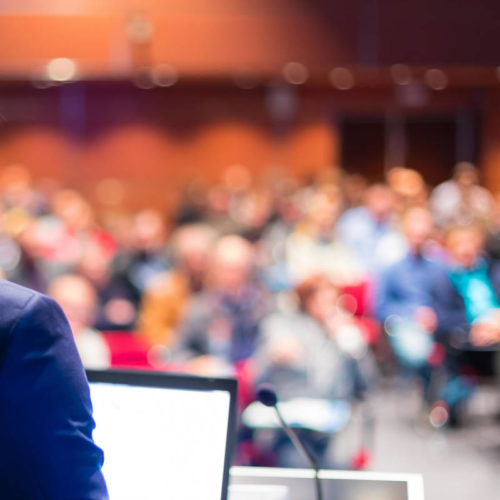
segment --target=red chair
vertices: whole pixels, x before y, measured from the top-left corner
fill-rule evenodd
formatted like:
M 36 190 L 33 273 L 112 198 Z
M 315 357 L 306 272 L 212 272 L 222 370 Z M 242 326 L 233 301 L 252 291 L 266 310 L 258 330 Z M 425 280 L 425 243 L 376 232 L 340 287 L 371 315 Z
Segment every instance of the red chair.
M 154 367 L 149 360 L 148 354 L 151 346 L 135 332 L 125 331 L 107 331 L 102 332 L 111 354 L 111 368 L 117 368 L 154 369 Z
M 366 342 L 372 346 L 376 344 L 380 337 L 380 324 L 373 316 L 373 292 L 371 283 L 366 281 L 352 285 L 346 285 L 340 289 L 342 306 L 353 314 L 356 318 Z

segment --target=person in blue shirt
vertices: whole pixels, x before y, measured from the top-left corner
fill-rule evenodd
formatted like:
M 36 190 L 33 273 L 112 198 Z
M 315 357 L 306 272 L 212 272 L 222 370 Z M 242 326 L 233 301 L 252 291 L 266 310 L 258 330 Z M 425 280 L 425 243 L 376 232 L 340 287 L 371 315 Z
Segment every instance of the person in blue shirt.
M 399 259 L 404 251 L 402 245 L 403 241 L 394 226 L 395 218 L 395 199 L 394 194 L 390 188 L 384 184 L 372 184 L 365 193 L 364 205 L 350 209 L 343 213 L 336 224 L 335 235 L 364 265 L 369 273 L 375 277 L 385 268 Z
M 88 383 L 67 321 L 59 306 L 49 297 L 0 279 L 0 498 L 11 500 L 104 500 L 108 498 L 106 487 L 101 471 L 103 452 L 93 443 L 92 432 L 94 425 Z
M 383 323 L 396 357 L 401 365 L 408 370 L 418 373 L 424 384 L 424 394 L 426 400 L 429 404 L 434 396 L 431 392 L 431 369 L 429 358 L 434 348 L 433 334 L 437 324 L 437 317 L 433 305 L 432 291 L 435 277 L 442 267 L 438 260 L 432 257 L 429 243 L 434 227 L 432 216 L 428 210 L 420 207 L 414 207 L 406 212 L 402 219 L 402 230 L 407 246 L 407 251 L 403 258 L 390 266 L 383 272 L 378 282 L 376 294 L 376 312 L 379 320 Z

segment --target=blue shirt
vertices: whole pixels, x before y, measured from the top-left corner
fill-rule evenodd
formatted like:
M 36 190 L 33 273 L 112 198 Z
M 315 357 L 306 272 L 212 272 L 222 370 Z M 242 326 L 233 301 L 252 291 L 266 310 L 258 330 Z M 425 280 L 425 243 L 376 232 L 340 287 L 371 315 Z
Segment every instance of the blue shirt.
M 410 252 L 401 260 L 389 267 L 380 277 L 376 294 L 376 310 L 378 318 L 383 321 L 392 314 L 405 318 L 411 318 L 418 307 L 425 306 L 432 306 L 432 299 L 431 295 L 435 276 L 438 271 L 442 269 L 442 265 L 431 259 Z
M 394 247 L 402 242 L 391 241 L 388 249 L 386 244 L 383 250 L 380 245 L 384 241 L 390 236 L 395 236 L 396 234 L 388 220 L 376 220 L 369 210 L 366 207 L 362 206 L 348 210 L 340 217 L 335 230 L 336 235 L 349 249 L 353 251 L 370 272 L 377 274 L 380 270 L 385 268 L 388 262 L 394 262 L 394 258 L 388 258 L 388 254 L 396 250 L 398 258 L 402 253 Z

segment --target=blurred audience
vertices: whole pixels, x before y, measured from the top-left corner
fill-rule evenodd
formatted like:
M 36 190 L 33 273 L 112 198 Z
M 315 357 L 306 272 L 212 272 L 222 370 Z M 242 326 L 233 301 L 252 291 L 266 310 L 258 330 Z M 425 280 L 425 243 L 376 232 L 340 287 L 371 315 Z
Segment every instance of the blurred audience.
M 436 224 L 440 227 L 444 228 L 452 224 L 466 224 L 479 221 L 487 224 L 493 211 L 494 203 L 492 196 L 489 191 L 479 185 L 479 175 L 477 169 L 473 164 L 466 162 L 460 162 L 455 167 L 452 179 L 449 180 L 439 185 L 433 190 L 430 201 L 430 205 L 433 212 Z
M 173 268 L 166 272 L 158 275 L 150 283 L 144 293 L 139 313 L 138 326 L 139 330 L 151 344 L 159 344 L 169 348 L 177 339 L 176 332 L 185 311 L 186 305 L 192 296 L 202 291 L 205 283 L 209 255 L 215 240 L 215 232 L 207 225 L 199 223 L 184 225 L 172 233 L 170 243 L 170 258 Z
M 162 367 L 177 366 L 200 373 L 238 373 L 247 366 L 247 385 L 253 384 L 252 366 L 260 379 L 274 382 L 283 398 L 299 396 L 355 400 L 364 398 L 377 379 L 371 349 L 382 366 L 390 344 L 401 365 L 420 376 L 429 402 L 431 373 L 438 368 L 446 374 L 440 395 L 453 413 L 454 401 L 464 401 L 469 393 L 462 384 L 470 371 L 471 352 L 495 352 L 500 344 L 500 273 L 499 266 L 500 202 L 478 183 L 478 170 L 468 162 L 456 165 L 452 178 L 434 189 L 429 200 L 426 181 L 418 171 L 401 166 L 387 171 L 387 183 L 370 184 L 361 176 L 327 168 L 305 182 L 277 170 L 258 180 L 244 165 L 232 165 L 223 172 L 220 182 L 206 184 L 195 179 L 183 191 L 178 209 L 169 219 L 156 209 L 148 208 L 135 212 L 126 211 L 123 198 L 97 212 L 86 197 L 49 179 L 36 181 L 23 165 L 6 166 L 0 170 L 0 272 L 8 279 L 53 295 L 66 309 L 86 366 L 109 366 L 110 358 L 102 335 L 111 330 L 128 331 L 156 349 Z M 387 336 L 377 336 L 378 320 L 384 324 Z M 484 362 L 476 355 L 472 364 Z
M 353 316 L 339 305 L 340 291 L 328 278 L 321 275 L 314 275 L 299 284 L 296 290 L 298 301 L 298 311 L 273 312 L 262 321 L 259 345 L 255 358 L 259 379 L 273 384 L 280 398 L 285 400 L 294 397 L 305 397 L 362 399 L 373 380 L 373 364 L 370 358 L 369 348 L 363 338 L 362 327 Z
M 483 370 L 482 364 L 491 362 L 491 355 L 487 352 L 497 350 L 500 337 L 500 262 L 487 259 L 483 252 L 485 230 L 479 225 L 453 226 L 448 230 L 445 240 L 450 259 L 446 271 L 438 273 L 434 282 L 433 302 L 437 318 L 436 338 L 445 345 L 446 353 L 445 363 L 446 375 L 446 383 L 443 388 L 442 399 L 447 404 L 450 415 L 450 422 L 455 425 L 460 423 L 465 403 L 473 390 L 475 379 Z M 482 350 L 487 354 L 479 355 Z
M 341 215 L 336 228 L 336 235 L 357 257 L 367 269 L 371 276 L 376 276 L 382 269 L 400 258 L 404 250 L 401 241 L 396 225 L 397 221 L 395 210 L 395 196 L 392 190 L 384 184 L 374 184 L 366 190 L 363 205 L 349 209 Z
M 259 346 L 254 356 L 257 379 L 259 383 L 265 382 L 273 385 L 281 401 L 293 403 L 297 419 L 299 414 L 307 415 L 311 404 L 317 404 L 317 399 L 333 404 L 340 400 L 355 402 L 363 401 L 369 389 L 374 383 L 375 372 L 374 363 L 361 331 L 362 325 L 339 305 L 340 292 L 327 277 L 315 275 L 302 282 L 296 289 L 299 306 L 297 311 L 275 312 L 267 316 L 261 323 Z M 301 425 L 301 421 L 295 421 L 302 440 L 323 468 L 332 466 L 327 454 L 334 432 L 328 432 L 324 429 L 313 430 Z M 281 430 L 273 435 L 273 452 L 278 466 L 303 466 L 291 449 L 290 444 Z M 335 406 L 325 405 L 316 407 L 326 420 L 335 418 Z
M 93 327 L 97 310 L 97 294 L 95 289 L 89 281 L 79 275 L 69 274 L 57 278 L 52 282 L 47 292 L 61 306 L 69 322 L 79 354 L 85 367 L 95 369 L 104 369 L 109 367 L 111 363 L 111 354 L 100 332 Z
M 365 276 L 365 269 L 363 261 L 350 251 L 341 238 L 335 236 L 335 229 L 342 205 L 341 193 L 335 185 L 321 188 L 308 196 L 303 215 L 286 241 L 286 259 L 289 276 L 292 283 L 297 284 L 313 274 L 325 274 L 338 285 L 362 281 Z
M 254 247 L 246 240 L 234 234 L 220 238 L 213 249 L 204 288 L 200 293 L 193 295 L 179 329 L 179 342 L 175 349 L 175 360 L 193 360 L 192 367 L 201 372 L 208 373 L 220 370 L 231 372 L 233 364 L 251 357 L 255 348 L 260 322 L 271 305 L 267 294 L 261 284 L 254 277 Z
M 447 270 L 436 278 L 434 301 L 438 315 L 437 332 L 447 345 L 457 348 L 470 346 L 485 347 L 498 341 L 500 329 L 500 261 L 488 260 L 483 251 L 485 235 L 483 228 L 477 225 L 453 226 L 447 233 L 445 243 L 449 252 L 450 260 Z

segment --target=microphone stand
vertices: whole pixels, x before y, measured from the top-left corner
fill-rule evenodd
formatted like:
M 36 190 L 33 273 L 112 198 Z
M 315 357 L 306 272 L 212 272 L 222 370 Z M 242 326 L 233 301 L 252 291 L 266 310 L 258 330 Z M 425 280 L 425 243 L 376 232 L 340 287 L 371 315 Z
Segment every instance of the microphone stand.
M 309 453 L 296 434 L 285 421 L 278 408 L 278 404 L 274 404 L 274 408 L 283 428 L 288 436 L 295 447 L 297 449 L 305 456 L 309 464 L 314 471 L 314 483 L 316 487 L 316 500 L 323 500 L 323 493 L 321 490 L 321 485 L 318 474 L 319 473 L 319 469 L 318 465 L 312 455 Z
M 322 500 L 322 491 L 319 476 L 319 467 L 313 455 L 306 449 L 296 433 L 286 422 L 281 413 L 278 407 L 278 397 L 273 387 L 268 384 L 261 384 L 261 385 L 257 392 L 257 400 L 265 406 L 274 408 L 283 429 L 296 449 L 300 453 L 306 458 L 310 466 L 314 471 L 314 475 L 316 494 L 316 500 Z
M 300 440 L 297 435 L 289 426 L 284 419 L 276 404 L 275 403 L 274 408 L 284 430 L 296 449 L 300 451 L 307 460 L 309 464 L 314 471 L 314 475 L 316 492 L 316 496 L 317 500 L 322 500 L 322 491 L 319 476 L 319 469 L 318 465 L 313 457 L 310 453 L 304 446 Z

